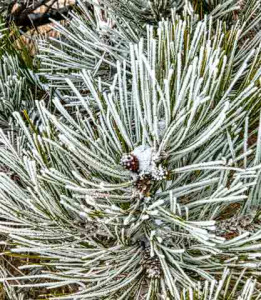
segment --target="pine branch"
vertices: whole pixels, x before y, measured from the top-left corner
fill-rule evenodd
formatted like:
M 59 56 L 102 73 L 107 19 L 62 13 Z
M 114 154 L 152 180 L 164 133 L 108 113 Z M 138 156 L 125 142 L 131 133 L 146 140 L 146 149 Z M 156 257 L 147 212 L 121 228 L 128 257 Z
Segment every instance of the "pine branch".
M 45 25 L 51 22 L 51 19 L 59 21 L 63 19 L 68 16 L 69 12 L 73 9 L 74 5 L 72 4 L 66 5 L 66 3 L 63 7 L 55 6 L 58 4 L 58 0 L 55 0 L 50 3 L 50 0 L 40 0 L 32 3 L 26 3 L 28 2 L 21 3 L 14 9 L 16 2 L 10 3 L 9 10 L 6 20 L 7 24 L 11 24 L 13 22 L 16 26 L 21 27 L 21 31 L 26 31 L 31 28 L 36 28 L 40 26 Z M 41 7 L 47 7 L 44 13 L 38 13 L 37 9 Z
M 128 2 L 120 1 L 111 3 L 96 1 L 91 11 L 80 1 L 79 6 L 80 12 L 71 13 L 72 20 L 67 28 L 55 21 L 56 27 L 61 36 L 51 41 L 42 41 L 39 57 L 41 64 L 41 73 L 33 76 L 41 79 L 49 101 L 37 101 L 31 114 L 25 109 L 22 114 L 17 111 L 12 114 L 19 132 L 0 132 L 0 162 L 3 170 L 0 174 L 0 233 L 8 239 L 10 253 L 31 259 L 37 257 L 37 264 L 25 264 L 22 268 L 28 271 L 18 276 L 3 271 L 3 281 L 8 289 L 25 291 L 30 288 L 37 292 L 43 287 L 53 292 L 53 299 L 199 299 L 203 297 L 228 299 L 260 297 L 260 205 L 261 155 L 260 96 L 261 52 L 259 35 L 248 42 L 242 43 L 246 27 L 242 27 L 241 22 L 230 22 L 236 7 L 235 1 L 205 1 L 204 9 L 210 11 L 203 19 L 193 1 L 184 3 L 155 1 L 151 2 L 134 0 L 120 13 L 117 7 Z M 10 87 L 0 83 L 0 90 L 11 104 L 20 83 L 17 79 Z M 56 288 L 69 291 L 57 296 Z M 12 70 L 7 61 L 2 70 Z M 135 16 L 128 16 L 129 11 L 136 12 Z M 167 19 L 158 21 L 163 15 Z

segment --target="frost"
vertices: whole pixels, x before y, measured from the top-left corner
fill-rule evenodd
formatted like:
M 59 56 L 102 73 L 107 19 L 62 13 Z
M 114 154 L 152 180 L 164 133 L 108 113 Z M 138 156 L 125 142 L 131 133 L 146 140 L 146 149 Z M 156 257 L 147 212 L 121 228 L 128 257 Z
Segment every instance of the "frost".
M 139 169 L 140 173 L 151 173 L 152 165 L 152 160 L 153 148 L 146 146 L 142 145 L 140 146 L 139 146 L 133 150 L 132 154 L 135 155 L 139 162 Z
M 158 130 L 159 136 L 161 139 L 164 135 L 166 128 L 166 121 L 164 120 L 160 120 L 158 123 Z
M 164 223 L 159 219 L 155 219 L 155 223 L 156 225 L 160 225 Z
M 158 180 L 162 180 L 167 178 L 167 171 L 161 166 L 163 165 L 159 165 L 158 167 L 155 166 L 152 170 L 152 175 L 154 179 Z
M 155 156 L 155 152 L 154 148 L 143 145 L 141 145 L 134 149 L 131 154 L 132 155 L 137 159 L 139 166 L 138 171 L 141 179 L 144 174 L 145 176 L 150 175 L 153 180 L 160 180 L 167 179 L 167 175 L 168 173 L 166 169 L 160 164 L 155 163 L 159 161 L 158 157 Z

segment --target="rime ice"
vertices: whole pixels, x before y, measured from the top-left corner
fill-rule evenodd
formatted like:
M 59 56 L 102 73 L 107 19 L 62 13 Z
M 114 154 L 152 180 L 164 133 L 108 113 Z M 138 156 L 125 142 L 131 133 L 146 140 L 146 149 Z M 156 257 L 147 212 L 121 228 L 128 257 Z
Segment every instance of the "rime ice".
M 132 154 L 138 159 L 139 163 L 139 172 L 142 173 L 150 173 L 151 171 L 153 148 L 146 146 L 142 145 L 140 146 L 139 146 L 132 151 Z

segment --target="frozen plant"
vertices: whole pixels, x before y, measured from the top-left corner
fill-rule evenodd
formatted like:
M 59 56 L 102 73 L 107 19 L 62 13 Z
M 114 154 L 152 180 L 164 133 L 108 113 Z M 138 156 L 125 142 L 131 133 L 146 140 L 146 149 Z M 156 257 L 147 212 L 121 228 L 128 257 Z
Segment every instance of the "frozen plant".
M 260 298 L 260 250 L 261 234 L 259 221 L 261 158 L 260 92 L 261 56 L 260 38 L 258 34 L 250 41 L 241 43 L 246 29 L 237 19 L 233 24 L 230 13 L 238 8 L 234 1 L 211 1 L 212 11 L 201 18 L 193 1 L 153 1 L 150 6 L 142 6 L 150 1 L 118 1 L 111 4 L 126 4 L 131 11 L 137 10 L 136 20 L 124 13 L 120 14 L 116 6 L 96 0 L 92 10 L 80 1 L 79 11 L 72 14 L 72 22 L 66 28 L 57 23 L 60 39 L 42 42 L 39 58 L 42 63 L 41 71 L 51 103 L 44 101 L 36 102 L 37 124 L 29 117 L 23 119 L 19 112 L 12 113 L 20 129 L 18 133 L 0 133 L 0 163 L 11 170 L 15 180 L 4 172 L 0 174 L 0 233 L 6 236 L 10 254 L 29 258 L 20 268 L 24 272 L 15 276 L 5 275 L 3 281 L 15 290 L 33 290 L 52 299 L 203 299 L 241 299 Z M 112 19 L 113 26 L 108 28 L 106 41 L 101 35 L 99 23 L 101 15 Z M 166 15 L 159 16 L 156 8 L 164 4 Z M 236 214 L 230 212 L 235 205 L 238 209 Z M 30 263 L 32 257 L 37 258 L 36 262 Z

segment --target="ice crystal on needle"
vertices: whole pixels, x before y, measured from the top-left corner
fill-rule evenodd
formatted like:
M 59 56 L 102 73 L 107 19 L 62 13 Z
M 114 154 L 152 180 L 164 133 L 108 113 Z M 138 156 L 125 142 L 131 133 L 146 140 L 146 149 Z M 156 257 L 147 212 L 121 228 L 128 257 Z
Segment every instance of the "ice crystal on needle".
M 257 31 L 260 21 L 260 1 L 249 0 L 239 9 L 239 1 L 126 0 L 76 1 L 77 9 L 71 12 L 65 25 L 55 22 L 58 37 L 40 41 L 38 57 L 40 69 L 34 77 L 23 68 L 17 70 L 17 60 L 0 55 L 0 124 L 5 121 L 8 130 L 0 132 L 0 234 L 9 248 L 2 250 L 2 256 L 16 257 L 23 265 L 12 271 L 5 271 L 5 262 L 0 269 L 3 285 L 12 292 L 39 290 L 38 294 L 24 299 L 37 298 L 91 300 L 190 299 L 259 299 L 261 224 L 250 212 L 254 206 L 259 216 L 261 203 L 261 104 L 260 100 L 261 48 L 261 36 Z M 43 81 L 41 94 L 26 86 L 36 78 Z M 33 103 L 25 101 L 35 96 Z M 237 207 L 237 214 L 233 213 L 232 207 Z
M 121 159 L 121 164 L 129 170 L 139 174 L 140 179 L 141 178 L 145 176 L 149 176 L 154 180 L 162 180 L 167 178 L 168 173 L 166 169 L 160 163 L 156 163 L 155 150 L 151 147 L 150 147 L 142 145 L 137 147 L 129 154 L 125 154 Z

